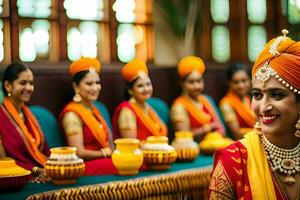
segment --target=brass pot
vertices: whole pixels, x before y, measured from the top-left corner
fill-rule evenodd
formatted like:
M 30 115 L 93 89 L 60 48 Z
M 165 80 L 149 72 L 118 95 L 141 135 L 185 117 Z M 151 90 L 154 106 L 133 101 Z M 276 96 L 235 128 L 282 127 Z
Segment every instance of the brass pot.
M 76 179 L 81 176 L 83 175 L 85 169 L 85 165 L 83 160 L 77 157 L 76 152 L 76 147 L 58 147 L 50 149 L 51 153 L 50 157 L 47 161 L 45 165 L 46 174 L 51 178 L 54 184 L 71 184 L 76 183 Z

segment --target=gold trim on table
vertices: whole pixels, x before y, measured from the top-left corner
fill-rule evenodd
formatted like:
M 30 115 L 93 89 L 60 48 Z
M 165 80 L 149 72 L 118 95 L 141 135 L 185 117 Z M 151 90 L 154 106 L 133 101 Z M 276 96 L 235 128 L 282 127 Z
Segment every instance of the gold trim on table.
M 212 167 L 202 168 L 188 169 L 166 174 L 143 177 L 122 181 L 117 181 L 100 184 L 81 186 L 77 188 L 70 188 L 51 191 L 35 194 L 28 197 L 27 200 L 50 199 L 116 199 L 114 200 L 123 199 L 147 199 L 155 197 L 164 197 L 168 199 L 174 197 L 186 197 L 195 199 L 204 198 L 209 184 Z

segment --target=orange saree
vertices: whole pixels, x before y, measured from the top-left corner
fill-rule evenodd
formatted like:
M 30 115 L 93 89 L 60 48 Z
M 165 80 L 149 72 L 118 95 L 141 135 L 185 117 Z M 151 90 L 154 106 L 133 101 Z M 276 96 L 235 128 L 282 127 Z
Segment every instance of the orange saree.
M 15 159 L 18 164 L 27 169 L 30 170 L 35 166 L 39 166 L 41 167 L 45 164 L 47 156 L 49 156 L 50 152 L 48 147 L 45 141 L 44 136 L 40 127 L 36 119 L 29 109 L 29 108 L 23 105 L 22 109 L 24 117 L 24 122 L 12 103 L 9 98 L 4 98 L 3 103 L 0 108 L 0 122 L 1 120 L 0 132 L 3 146 L 7 155 Z
M 60 116 L 60 124 L 62 128 L 62 119 L 64 115 L 68 112 L 73 112 L 80 117 L 82 121 L 83 143 L 85 149 L 93 150 L 98 151 L 102 148 L 109 147 L 109 137 L 110 131 L 105 121 L 96 107 L 92 106 L 92 112 L 87 109 L 80 103 L 70 102 L 63 110 Z M 112 162 L 110 158 L 100 158 L 92 160 L 85 161 L 85 170 L 84 174 L 89 175 L 116 174 L 117 171 Z
M 198 128 L 206 124 L 215 122 L 217 123 L 217 127 L 216 131 L 221 132 L 219 133 L 225 134 L 225 130 L 214 105 L 212 104 L 210 99 L 205 95 L 200 95 L 198 98 L 199 103 L 204 107 L 200 109 L 194 105 L 194 104 L 190 99 L 183 95 L 180 95 L 174 102 L 174 104 L 179 104 L 183 105 L 187 113 L 188 113 L 191 126 L 191 128 Z
M 229 91 L 222 99 L 220 102 L 220 107 L 225 104 L 230 105 L 234 110 L 237 116 L 241 128 L 253 128 L 254 125 L 256 121 L 256 117 L 254 112 L 252 111 L 251 106 L 250 98 L 246 96 L 245 103 L 235 94 L 233 92 Z
M 129 101 L 125 101 L 119 105 L 116 109 L 113 119 L 113 124 L 115 136 L 116 138 L 120 137 L 120 135 L 118 125 L 118 121 L 119 115 L 122 109 L 126 107 L 133 111 L 137 119 L 137 139 L 142 140 L 146 140 L 148 136 L 156 135 L 157 136 L 167 136 L 167 128 L 166 126 L 159 117 L 153 109 L 148 105 L 147 104 L 149 113 L 145 114 L 143 110 L 133 103 L 127 102 Z

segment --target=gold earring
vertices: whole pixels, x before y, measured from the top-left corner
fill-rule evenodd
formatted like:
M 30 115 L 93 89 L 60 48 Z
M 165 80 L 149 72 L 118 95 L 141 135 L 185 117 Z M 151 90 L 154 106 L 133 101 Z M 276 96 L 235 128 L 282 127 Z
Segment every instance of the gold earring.
M 256 125 L 255 123 L 254 128 L 258 135 L 262 135 L 261 130 L 261 126 L 258 121 L 257 123 L 256 121 Z
M 76 93 L 73 98 L 73 101 L 77 103 L 81 102 L 82 100 L 81 96 L 77 93 Z
M 296 128 L 295 136 L 299 138 L 300 138 L 300 111 L 299 113 L 299 118 L 295 126 Z
M 9 98 L 11 95 L 10 91 L 7 95 L 8 95 Z

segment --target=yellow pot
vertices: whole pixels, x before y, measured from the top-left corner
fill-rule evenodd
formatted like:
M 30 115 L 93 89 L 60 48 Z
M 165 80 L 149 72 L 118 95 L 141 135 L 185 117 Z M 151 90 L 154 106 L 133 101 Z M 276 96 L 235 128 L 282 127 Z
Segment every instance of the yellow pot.
M 207 134 L 206 134 L 202 141 L 200 142 L 199 146 L 202 152 L 209 155 L 213 154 L 215 151 L 220 149 L 224 148 L 232 143 L 233 141 L 229 138 L 224 137 L 223 135 L 217 132 L 212 132 Z
M 51 153 L 50 157 L 47 161 L 45 165 L 46 174 L 51 178 L 54 184 L 71 184 L 76 183 L 76 179 L 81 176 L 84 172 L 85 168 L 85 165 L 83 160 L 77 157 L 76 152 L 76 147 L 58 147 L 50 149 Z
M 119 174 L 122 175 L 134 175 L 138 174 L 139 169 L 141 166 L 143 162 L 143 154 L 141 150 L 139 148 L 139 141 L 138 139 L 128 138 L 119 138 L 121 139 L 117 139 L 113 142 L 116 144 L 116 149 L 113 151 L 112 156 L 112 161 L 115 166 L 117 169 Z

